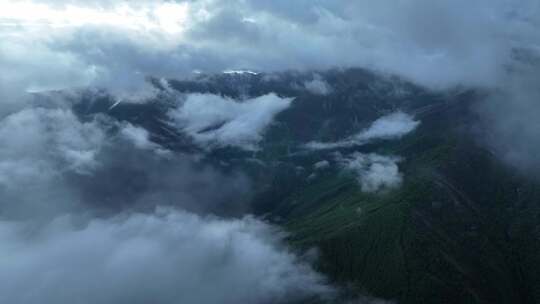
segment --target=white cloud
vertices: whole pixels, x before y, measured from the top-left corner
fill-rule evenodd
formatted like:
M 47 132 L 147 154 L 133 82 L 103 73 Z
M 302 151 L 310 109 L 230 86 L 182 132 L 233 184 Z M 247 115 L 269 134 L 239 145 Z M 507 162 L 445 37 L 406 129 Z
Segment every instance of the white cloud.
M 228 1 L 202 0 L 173 2 L 140 0 L 135 1 L 3 0 L 0 15 L 0 117 L 27 104 L 25 92 L 88 86 L 105 87 L 121 100 L 144 100 L 156 96 L 151 88 L 143 84 L 147 75 L 172 78 L 185 76 L 196 70 L 207 72 L 247 69 L 262 72 L 296 69 L 319 69 L 357 66 L 396 74 L 431 88 L 443 89 L 458 85 L 501 88 L 510 99 L 505 108 L 521 117 L 521 95 L 525 95 L 530 112 L 536 112 L 538 107 L 534 100 L 534 90 L 528 85 L 524 94 L 512 94 L 509 84 L 528 82 L 518 66 L 523 63 L 530 64 L 540 53 L 540 39 L 538 33 L 540 6 L 536 0 L 511 1 L 501 0 L 480 0 L 473 3 L 465 0 L 428 1 L 424 0 L 401 1 L 381 0 L 375 4 L 342 0 L 328 1 L 286 1 L 234 0 Z M 520 136 L 497 151 L 504 158 L 523 160 L 529 165 L 531 161 L 526 152 L 537 147 L 530 144 L 535 138 Z M 507 137 L 505 125 L 512 122 L 504 114 L 487 117 L 488 125 L 495 138 Z M 518 157 L 506 155 L 514 143 L 522 147 Z M 305 86 L 323 93 L 321 83 L 316 81 Z M 532 74 L 538 74 L 538 67 L 532 67 Z M 527 128 L 518 127 L 511 134 Z
M 246 66 L 260 70 L 300 68 L 319 68 L 357 66 L 368 67 L 401 75 L 425 85 L 442 88 L 460 84 L 491 85 L 497 82 L 497 76 L 504 72 L 505 65 L 512 61 L 511 54 L 513 48 L 530 47 L 539 43 L 535 28 L 538 23 L 537 13 L 540 8 L 535 1 L 510 2 L 502 0 L 490 1 L 484 0 L 473 3 L 464 0 L 435 2 L 426 0 L 403 1 L 398 3 L 388 0 L 380 1 L 376 4 L 343 0 L 329 1 L 271 1 L 250 0 L 246 1 L 230 1 L 225 4 L 215 1 L 194 1 L 192 11 L 205 10 L 204 18 L 196 19 L 194 25 L 186 32 L 190 42 L 199 47 L 217 49 L 221 46 L 227 45 L 231 65 Z M 252 22 L 243 22 L 247 17 Z
M 258 73 L 253 71 L 247 70 L 227 70 L 222 72 L 225 74 L 238 75 L 258 75 Z
M 324 283 L 324 279 L 282 245 L 283 235 L 279 230 L 252 218 L 229 220 L 214 218 L 204 218 L 188 213 L 162 209 L 155 214 L 135 214 L 106 219 L 94 219 L 83 225 L 74 217 L 62 217 L 36 230 L 21 223 L 0 221 L 0 269 L 0 303 L 38 304 L 68 303 L 109 304 L 138 303 L 276 303 L 293 301 L 315 296 L 328 296 L 333 290 Z
M 345 169 L 353 171 L 356 174 L 361 187 L 362 191 L 367 192 L 376 192 L 382 190 L 395 188 L 400 186 L 402 182 L 402 175 L 397 164 L 400 160 L 400 158 L 391 156 L 384 156 L 376 154 L 364 154 L 357 152 L 339 160 L 343 165 Z
M 80 121 L 70 110 L 62 108 L 27 108 L 2 118 L 0 122 L 0 173 L 0 241 L 3 245 L 0 249 L 0 302 L 31 304 L 36 303 L 149 303 L 275 303 L 329 296 L 335 291 L 325 283 L 325 279 L 284 246 L 283 232 L 251 217 L 240 219 L 222 219 L 162 208 L 155 214 L 130 214 L 141 202 L 151 206 L 171 205 L 170 199 L 178 200 L 178 205 L 204 214 L 222 208 L 223 200 L 235 202 L 226 209 L 232 214 L 243 207 L 235 205 L 246 192 L 247 182 L 233 172 L 225 176 L 206 166 L 193 164 L 179 155 L 171 155 L 171 159 L 154 156 L 158 145 L 150 141 L 148 131 L 135 126 L 97 118 L 87 122 Z M 100 211 L 100 203 L 110 208 L 121 207 L 131 203 L 129 211 L 110 218 L 96 218 L 95 213 Z
M 32 92 L 90 86 L 105 87 L 121 99 L 137 100 L 154 97 L 151 86 L 145 85 L 145 77 L 151 75 L 170 75 L 153 62 L 159 58 L 168 61 L 176 61 L 170 57 L 178 46 L 187 16 L 187 4 L 164 1 L 117 1 L 113 4 L 102 1 L 18 1 L 4 0 L 0 13 L 0 38 L 3 42 L 0 46 L 0 65 L 2 69 L 0 76 L 0 102 L 17 104 L 26 92 Z
M 47 219 L 59 214 L 84 212 L 92 214 L 96 212 L 114 212 L 159 206 L 178 206 L 192 212 L 203 213 L 210 212 L 219 214 L 236 215 L 246 212 L 246 202 L 250 197 L 250 180 L 243 174 L 235 170 L 226 174 L 208 165 L 201 163 L 194 157 L 172 152 L 151 141 L 147 130 L 127 123 L 122 123 L 100 115 L 88 121 L 82 121 L 66 108 L 44 108 L 37 107 L 24 109 L 0 119 L 0 171 L 0 202 L 0 213 L 3 218 L 16 219 Z
M 198 171 L 161 163 L 160 170 L 169 165 L 173 168 L 156 173 L 143 161 L 153 158 L 110 150 L 106 155 L 101 154 L 107 146 L 103 131 L 95 122 L 79 122 L 68 110 L 24 109 L 28 92 L 100 85 L 112 91 L 119 99 L 150 99 L 154 92 L 143 85 L 145 76 L 180 77 L 194 70 L 217 72 L 247 68 L 258 72 L 290 69 L 323 69 L 328 67 L 365 67 L 398 74 L 425 86 L 444 89 L 456 85 L 507 87 L 509 70 L 516 71 L 516 50 L 527 50 L 534 60 L 540 44 L 538 32 L 540 6 L 536 0 L 353 1 L 348 0 L 198 0 L 178 4 L 169 1 L 0 1 L 0 195 L 2 216 L 11 216 L 10 209 L 18 209 L 17 215 L 54 213 L 60 205 L 78 205 L 82 188 L 99 200 L 117 195 L 124 201 L 151 199 L 161 204 L 172 197 L 199 204 L 200 193 L 192 194 L 187 189 L 198 187 L 208 190 L 202 201 L 216 199 L 215 193 L 226 178 L 216 179 L 212 169 L 190 179 Z M 141 215 L 126 220 L 92 220 L 89 226 L 77 229 L 65 223 L 56 223 L 32 240 L 13 230 L 13 226 L 2 221 L 0 232 L 0 297 L 5 303 L 75 302 L 81 295 L 93 303 L 117 303 L 125 299 L 132 304 L 139 299 L 164 297 L 169 300 L 177 286 L 169 287 L 173 280 L 152 280 L 154 278 L 207 279 L 197 266 L 206 266 L 215 283 L 248 284 L 237 289 L 227 285 L 221 296 L 240 302 L 236 296 L 257 297 L 262 289 L 264 295 L 278 296 L 286 287 L 320 286 L 297 271 L 283 271 L 293 258 L 271 260 L 285 266 L 276 271 L 290 273 L 286 280 L 269 268 L 243 269 L 246 260 L 220 254 L 220 259 L 201 259 L 206 254 L 231 252 L 215 245 L 230 244 L 233 253 L 247 255 L 248 265 L 268 265 L 268 257 L 288 255 L 263 241 L 249 250 L 236 253 L 238 229 L 226 226 L 245 221 L 216 222 L 195 217 L 194 231 L 185 229 L 201 239 L 193 239 L 194 248 L 170 240 L 191 240 L 174 229 L 185 227 L 173 220 Z M 216 108 L 208 113 L 193 103 L 184 116 L 180 106 L 175 113 L 184 127 L 201 146 L 230 145 L 254 149 L 273 116 L 291 103 L 274 95 L 231 105 L 233 101 L 206 96 L 201 103 Z M 530 90 L 532 85 L 517 85 L 507 96 L 510 97 L 489 107 L 488 118 L 496 121 L 493 135 L 498 142 L 505 142 L 502 153 L 513 162 L 536 166 L 538 94 Z M 397 186 L 401 181 L 396 158 L 356 154 L 345 162 L 349 168 L 359 173 L 359 181 L 364 192 Z M 397 138 L 416 122 L 404 119 L 381 121 L 346 142 L 318 144 L 339 146 L 377 138 Z M 151 146 L 142 130 L 130 129 L 122 135 L 140 149 Z M 248 282 L 238 281 L 245 277 L 230 274 L 226 281 L 215 265 L 232 265 L 231 270 L 248 272 Z M 210 292 L 202 292 L 195 287 L 180 296 L 212 301 Z M 84 179 L 103 168 L 101 156 L 107 156 L 105 172 L 89 181 Z M 170 265 L 192 266 L 186 273 L 173 271 Z M 184 249 L 194 255 L 180 258 L 172 249 Z M 321 83 L 308 83 L 306 87 L 321 91 Z M 529 84 L 521 76 L 512 76 L 520 84 Z M 172 215 L 189 222 L 189 216 Z M 537 67 L 528 78 L 536 79 Z M 129 165 L 129 171 L 115 172 Z M 90 286 L 98 289 L 81 289 L 76 287 Z M 257 252 L 267 260 L 258 261 Z M 258 225 L 245 225 L 249 231 Z
M 314 141 L 310 142 L 305 145 L 306 148 L 312 150 L 319 150 L 334 149 L 339 148 L 348 147 L 356 145 L 356 143 L 352 141 L 348 140 L 347 141 L 331 142 L 322 142 Z
M 120 99 L 144 100 L 155 96 L 150 87 L 144 85 L 145 76 L 176 78 L 188 75 L 195 70 L 206 72 L 237 71 L 244 68 L 262 72 L 296 69 L 317 69 L 358 66 L 397 74 L 420 84 L 437 88 L 446 88 L 456 85 L 504 86 L 507 82 L 503 76 L 516 62 L 515 49 L 524 49 L 538 55 L 540 40 L 537 34 L 539 5 L 533 0 L 508 2 L 503 0 L 482 0 L 472 4 L 466 0 L 440 1 L 417 0 L 398 2 L 383 0 L 375 4 L 341 0 L 331 1 L 287 1 L 233 0 L 226 3 L 212 0 L 179 1 L 63 1 L 31 0 L 23 1 L 3 0 L 0 15 L 0 64 L 1 68 L 0 79 L 0 115 L 6 111 L 6 104 L 15 109 L 22 102 L 25 92 L 88 86 L 106 87 Z M 328 93 L 321 81 L 306 82 L 306 88 L 322 94 Z
M 272 122 L 275 115 L 289 107 L 293 98 L 283 98 L 270 94 L 242 101 L 238 101 L 228 98 L 210 94 L 189 94 L 177 107 L 168 113 L 177 128 L 185 132 L 193 138 L 197 144 L 203 147 L 213 147 L 234 146 L 249 150 L 257 150 L 257 144 L 262 138 L 263 133 Z
M 321 160 L 323 161 L 316 162 L 313 166 L 314 169 L 317 170 L 323 170 L 329 167 L 330 165 L 330 163 L 326 160 Z
M 156 2 L 148 1 L 136 3 L 129 1 L 118 1 L 107 6 L 99 5 L 89 5 L 92 1 L 82 1 L 78 3 L 71 1 L 62 5 L 51 5 L 51 1 L 15 1 L 8 0 L 3 2 L 3 9 L 0 13 L 0 25 L 7 26 L 46 27 L 54 28 L 77 27 L 92 25 L 116 27 L 140 31 L 159 31 L 176 34 L 180 33 L 185 26 L 187 10 L 187 3 Z
M 401 111 L 399 111 L 383 116 L 374 121 L 368 128 L 361 131 L 359 133 L 348 138 L 337 142 L 311 142 L 305 145 L 306 148 L 314 150 L 335 149 L 335 148 L 350 147 L 367 143 L 374 140 L 385 140 L 398 139 L 408 134 L 416 129 L 420 123 L 419 121 L 415 121 L 413 117 Z
M 331 1 L 274 1 L 267 3 L 258 0 L 221 2 L 210 0 L 183 1 L 175 3 L 168 1 L 21 1 L 3 0 L 0 15 L 0 63 L 3 69 L 0 77 L 1 93 L 6 96 L 8 91 L 38 90 L 91 85 L 104 86 L 122 95 L 140 88 L 145 76 L 168 77 L 182 77 L 194 71 L 216 72 L 246 68 L 258 71 L 274 71 L 292 69 L 318 69 L 357 66 L 395 73 L 425 85 L 442 88 L 462 84 L 493 86 L 499 84 L 500 77 L 515 60 L 513 50 L 523 48 L 536 52 L 540 43 L 537 33 L 539 5 L 533 0 L 515 2 L 482 0 L 473 4 L 464 0 L 435 2 L 426 0 L 398 2 L 383 0 L 375 4 L 341 0 Z M 306 86 L 321 92 L 321 83 L 316 81 Z M 12 98 L 2 98 L 4 103 Z
M 30 173 L 32 167 L 44 160 L 53 163 L 59 163 L 58 170 L 71 170 L 82 174 L 87 173 L 98 165 L 95 157 L 105 142 L 105 134 L 95 121 L 89 122 L 80 122 L 71 111 L 62 109 L 28 108 L 5 117 L 0 122 L 0 140 L 3 144 L 0 148 L 1 163 L 16 162 L 20 164 L 25 163 L 28 169 L 20 169 Z M 44 175 L 56 170 L 51 169 L 43 171 Z M 0 172 L 2 176 L 10 172 Z
M 100 166 L 97 155 L 106 144 L 106 137 L 104 132 L 96 121 L 80 122 L 71 111 L 62 109 L 28 108 L 7 116 L 0 120 L 0 173 L 0 200 L 4 202 L 0 207 L 0 211 L 3 217 L 48 217 L 55 214 L 61 210 L 71 210 L 79 204 L 75 189 L 69 187 L 62 175 L 69 173 L 79 175 L 89 175 Z
M 129 123 L 125 123 L 120 130 L 120 134 L 133 143 L 135 147 L 140 149 L 147 150 L 151 150 L 160 149 L 158 144 L 153 143 L 150 139 L 150 133 L 145 129 L 141 127 L 135 126 Z
M 421 122 L 415 120 L 409 115 L 400 111 L 398 111 L 381 117 L 374 121 L 369 128 L 354 136 L 354 138 L 360 141 L 367 141 L 375 139 L 398 139 L 415 130 Z
M 317 76 L 312 80 L 304 82 L 304 85 L 305 89 L 313 94 L 318 95 L 327 95 L 332 92 L 332 88 L 323 78 L 322 80 L 320 76 Z

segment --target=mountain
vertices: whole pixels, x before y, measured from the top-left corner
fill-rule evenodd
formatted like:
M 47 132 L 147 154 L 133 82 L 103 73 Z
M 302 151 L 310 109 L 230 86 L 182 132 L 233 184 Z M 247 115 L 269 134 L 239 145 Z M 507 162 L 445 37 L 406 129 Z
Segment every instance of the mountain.
M 539 303 L 540 296 L 540 186 L 537 180 L 523 175 L 502 161 L 478 140 L 479 119 L 476 106 L 488 92 L 458 88 L 452 91 L 434 92 L 401 79 L 358 69 L 310 72 L 201 74 L 185 80 L 149 79 L 159 93 L 147 103 L 118 103 L 107 93 L 87 92 L 73 99 L 73 109 L 83 120 L 103 115 L 144 128 L 150 133 L 152 141 L 174 152 L 200 155 L 204 162 L 229 171 L 240 171 L 250 176 L 255 190 L 249 201 L 249 211 L 287 229 L 291 246 L 301 251 L 318 248 L 317 269 L 353 294 L 366 294 L 403 303 Z M 271 124 L 263 132 L 256 149 L 244 149 L 238 146 L 218 145 L 208 149 L 196 142 L 193 137 L 170 122 L 170 110 L 178 106 L 175 96 L 187 94 L 213 94 L 239 103 L 272 93 L 281 98 L 293 98 L 290 106 L 275 115 Z M 375 127 L 402 128 L 396 121 L 380 122 L 383 117 L 397 117 L 412 126 L 408 132 L 386 133 Z M 220 129 L 225 121 L 198 131 L 202 135 Z

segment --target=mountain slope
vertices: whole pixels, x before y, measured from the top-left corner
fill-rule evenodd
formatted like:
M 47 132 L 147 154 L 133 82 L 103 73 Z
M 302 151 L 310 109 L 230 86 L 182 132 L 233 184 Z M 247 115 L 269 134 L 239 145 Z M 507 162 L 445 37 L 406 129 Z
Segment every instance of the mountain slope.
M 287 228 L 290 233 L 289 242 L 300 250 L 316 247 L 321 252 L 317 268 L 337 282 L 350 286 L 353 293 L 368 294 L 407 303 L 536 303 L 540 301 L 540 192 L 538 182 L 517 174 L 476 140 L 477 117 L 473 107 L 485 93 L 464 90 L 434 93 L 396 78 L 382 76 L 358 68 L 314 73 L 242 74 L 202 75 L 190 80 L 151 81 L 161 91 L 153 102 L 141 104 L 121 103 L 111 109 L 115 101 L 106 95 L 101 96 L 89 95 L 75 102 L 75 111 L 86 119 L 103 114 L 143 127 L 149 131 L 153 141 L 173 151 L 200 154 L 204 161 L 227 170 L 241 170 L 251 177 L 256 192 L 250 205 L 251 211 Z M 169 122 L 167 111 L 176 104 L 167 92 L 178 94 L 204 93 L 242 100 L 271 93 L 294 98 L 292 105 L 278 114 L 266 131 L 255 152 L 228 146 L 207 150 L 196 145 L 191 138 Z M 356 153 L 398 157 L 400 184 L 396 187 L 366 192 L 354 171 L 344 169 L 344 161 Z M 406 113 L 421 123 L 417 129 L 402 137 L 382 138 L 324 149 L 306 149 L 310 142 L 334 143 L 348 139 L 369 128 L 376 119 L 397 111 Z M 313 92 L 307 83 L 322 80 L 329 86 L 327 91 Z

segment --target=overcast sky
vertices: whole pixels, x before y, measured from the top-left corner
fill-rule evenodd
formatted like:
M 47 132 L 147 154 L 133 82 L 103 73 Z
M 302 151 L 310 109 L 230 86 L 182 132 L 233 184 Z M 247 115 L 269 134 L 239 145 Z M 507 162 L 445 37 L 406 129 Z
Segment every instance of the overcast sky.
M 362 66 L 398 74 L 429 86 L 444 87 L 461 84 L 493 85 L 498 82 L 505 68 L 514 61 L 511 51 L 521 47 L 538 53 L 540 40 L 538 33 L 540 3 L 534 0 L 512 1 L 508 0 L 444 1 L 415 0 L 347 1 L 343 0 L 287 1 L 240 0 L 146 1 L 24 1 L 2 0 L 0 15 L 0 58 L 2 95 L 18 90 L 39 90 L 86 85 L 98 85 L 125 91 L 140 90 L 144 75 L 182 77 L 196 70 L 210 72 L 241 68 L 266 71 L 336 67 Z

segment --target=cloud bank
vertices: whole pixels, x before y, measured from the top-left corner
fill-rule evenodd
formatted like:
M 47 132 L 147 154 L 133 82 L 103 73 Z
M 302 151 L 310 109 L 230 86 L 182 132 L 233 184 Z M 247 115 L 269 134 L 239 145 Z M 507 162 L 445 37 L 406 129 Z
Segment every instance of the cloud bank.
M 375 139 L 398 139 L 415 130 L 421 122 L 415 120 L 409 115 L 400 111 L 399 111 L 381 117 L 376 120 L 365 130 L 354 136 L 354 138 L 360 141 L 367 141 Z
M 222 172 L 208 165 L 200 163 L 195 156 L 173 153 L 151 141 L 149 131 L 128 123 L 121 123 L 101 114 L 83 123 L 69 108 L 54 108 L 32 107 L 10 114 L 0 121 L 0 140 L 4 143 L 0 148 L 0 199 L 8 203 L 0 205 L 1 216 L 28 218 L 40 217 L 49 218 L 67 212 L 83 211 L 90 212 L 99 209 L 117 212 L 128 209 L 148 208 L 161 205 L 172 205 L 197 213 L 211 212 L 220 214 L 237 215 L 249 210 L 246 202 L 250 196 L 250 180 L 240 172 Z
M 498 0 L 464 1 L 380 1 L 376 4 L 341 0 L 295 1 L 226 1 L 204 0 L 172 2 L 166 1 L 21 1 L 5 0 L 0 18 L 0 37 L 3 42 L 0 48 L 1 78 L 3 97 L 22 91 L 92 85 L 105 87 L 118 92 L 133 92 L 143 90 L 144 77 L 150 75 L 158 77 L 183 77 L 195 71 L 218 72 L 226 70 L 249 69 L 257 71 L 278 71 L 290 69 L 318 69 L 359 66 L 397 74 L 426 86 L 442 88 L 458 85 L 498 86 L 509 65 L 515 64 L 514 50 L 525 49 L 537 53 L 540 40 L 537 34 L 539 5 L 535 0 L 513 1 Z
M 374 192 L 396 188 L 401 185 L 403 178 L 400 172 L 397 164 L 400 160 L 400 158 L 391 156 L 384 156 L 376 154 L 365 154 L 356 152 L 343 158 L 338 159 L 345 169 L 351 171 L 356 175 L 362 191 L 367 192 Z
M 275 228 L 251 218 L 229 220 L 201 217 L 183 212 L 162 209 L 153 214 L 136 214 L 108 219 L 94 219 L 84 224 L 75 224 L 72 217 L 61 217 L 36 230 L 16 222 L 0 221 L 0 240 L 3 244 L 0 250 L 0 266 L 3 270 L 0 275 L 0 301 L 4 303 L 38 304 L 69 303 L 107 304 L 140 303 L 275 303 L 292 302 L 312 297 L 329 295 L 333 292 L 325 283 L 323 278 L 281 245 L 283 234 Z
M 99 115 L 81 120 L 68 108 L 28 107 L 0 119 L 0 140 L 5 144 L 0 147 L 0 239 L 1 247 L 0 302 L 19 303 L 161 303 L 282 303 L 331 296 L 334 291 L 311 266 L 285 247 L 283 231 L 250 217 L 220 218 L 207 214 L 242 215 L 248 211 L 245 200 L 249 196 L 250 184 L 245 176 L 236 172 L 223 172 L 199 162 L 193 157 L 171 152 L 151 141 L 150 133 L 139 126 L 116 121 L 110 117 Z
M 540 152 L 540 122 L 538 118 L 540 114 L 540 90 L 537 85 L 540 78 L 540 57 L 532 57 L 527 65 L 522 66 L 516 71 L 506 77 L 506 84 L 504 88 L 491 95 L 478 105 L 475 109 L 480 118 L 478 139 L 484 144 L 497 156 L 507 163 L 518 169 L 527 176 L 539 177 L 540 167 L 540 160 L 537 156 Z
M 317 74 L 314 75 L 316 76 L 312 80 L 304 82 L 304 88 L 309 92 L 316 95 L 327 95 L 332 92 L 332 87 L 323 79 Z

